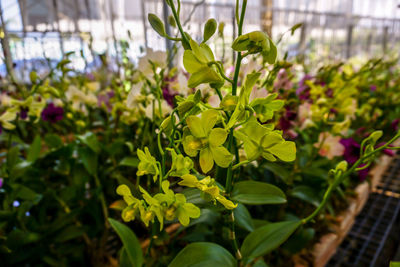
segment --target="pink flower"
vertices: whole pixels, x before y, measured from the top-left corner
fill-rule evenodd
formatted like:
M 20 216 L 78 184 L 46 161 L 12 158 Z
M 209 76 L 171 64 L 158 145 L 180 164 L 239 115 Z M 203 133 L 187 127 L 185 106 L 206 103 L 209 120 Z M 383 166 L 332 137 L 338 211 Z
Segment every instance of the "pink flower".
M 344 154 L 345 148 L 340 142 L 341 138 L 338 136 L 333 136 L 328 132 L 323 132 L 319 134 L 319 139 L 318 143 L 314 144 L 315 147 L 319 148 L 319 155 L 320 155 L 327 158 L 331 160 L 336 156 L 341 156 Z

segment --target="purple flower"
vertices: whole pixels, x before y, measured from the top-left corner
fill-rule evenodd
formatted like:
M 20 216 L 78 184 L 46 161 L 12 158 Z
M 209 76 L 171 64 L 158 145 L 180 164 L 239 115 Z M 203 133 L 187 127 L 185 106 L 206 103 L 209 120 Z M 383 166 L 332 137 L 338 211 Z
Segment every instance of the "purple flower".
M 21 107 L 19 115 L 21 119 L 25 120 L 28 116 L 28 114 L 29 108 L 25 107 Z
M 394 120 L 393 120 L 391 124 L 391 128 L 395 131 L 398 131 L 399 129 L 399 127 L 400 119 L 396 119 Z
M 376 91 L 377 87 L 376 85 L 371 85 L 370 88 L 371 91 L 374 92 Z
M 43 121 L 48 121 L 52 123 L 54 123 L 63 119 L 63 117 L 64 111 L 62 107 L 57 107 L 52 103 L 51 103 L 47 105 L 47 106 L 42 112 L 41 116 Z
M 392 157 L 395 156 L 395 152 L 393 150 L 386 148 L 385 150 L 384 148 L 382 152 L 387 155 Z M 378 148 L 386 144 L 385 142 L 382 142 L 378 144 L 376 148 Z M 389 147 L 392 147 L 390 144 Z
M 345 147 L 344 155 L 343 156 L 346 161 L 350 164 L 354 164 L 359 158 L 360 152 L 360 144 L 359 144 L 352 138 L 349 138 L 345 139 L 341 139 L 340 143 Z
M 178 94 L 174 93 L 170 93 L 172 92 L 170 91 L 168 86 L 162 88 L 163 97 L 172 108 L 174 107 L 174 101 L 173 103 L 174 97 Z
M 310 97 L 310 88 L 304 83 L 308 80 L 311 80 L 312 78 L 313 77 L 307 74 L 300 80 L 299 85 L 299 86 L 296 90 L 296 95 L 302 100 L 308 100 Z
M 0 178 L 0 189 L 3 185 L 3 178 Z
M 330 98 L 333 98 L 333 94 L 334 92 L 332 88 L 328 88 L 326 92 L 326 96 Z
M 110 99 L 114 96 L 114 92 L 112 91 L 110 91 L 105 94 L 102 94 L 98 95 L 97 100 L 98 100 L 97 103 L 99 107 L 105 106 L 109 112 L 112 110 L 112 106 L 110 102 Z
M 2 134 L 2 125 L 0 123 L 0 134 Z

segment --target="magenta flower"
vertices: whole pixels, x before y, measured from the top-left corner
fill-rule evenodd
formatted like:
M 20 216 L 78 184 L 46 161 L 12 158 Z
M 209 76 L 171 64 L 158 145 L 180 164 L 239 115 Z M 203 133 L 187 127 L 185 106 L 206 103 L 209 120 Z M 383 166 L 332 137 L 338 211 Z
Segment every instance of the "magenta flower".
M 300 80 L 299 85 L 299 86 L 296 90 L 296 95 L 302 100 L 308 100 L 310 97 L 310 88 L 304 83 L 308 80 L 311 80 L 312 78 L 313 77 L 307 74 Z
M 374 92 L 377 90 L 377 86 L 375 85 L 371 85 L 370 88 L 371 91 Z
M 173 104 L 174 97 L 178 94 L 176 93 L 171 92 L 171 91 L 168 86 L 162 88 L 163 97 L 172 108 L 174 107 L 174 102 Z
M 346 138 L 348 139 L 344 139 L 340 140 L 340 142 L 345 148 L 345 150 L 343 156 L 346 161 L 351 165 L 353 165 L 359 159 L 361 146 L 352 138 Z M 369 172 L 369 168 L 360 171 L 358 171 L 359 179 L 360 181 L 364 181 L 367 177 Z M 363 164 L 359 166 L 357 167 L 360 167 L 364 166 Z
M 56 123 L 58 121 L 62 120 L 63 118 L 64 111 L 62 107 L 57 107 L 52 103 L 51 103 L 47 105 L 47 106 L 42 112 L 41 116 L 43 121 L 48 121 L 52 123 Z
M 385 150 L 384 148 L 382 152 L 387 155 L 392 157 L 395 156 L 395 152 L 393 150 L 386 148 Z M 386 144 L 385 142 L 382 142 L 378 144 L 376 148 L 378 148 Z M 389 145 L 389 147 L 394 147 L 390 145 Z
M 346 161 L 350 164 L 352 165 L 353 164 L 359 159 L 360 153 L 360 144 L 359 144 L 352 138 L 348 138 L 346 139 L 341 139 L 340 142 L 345 148 L 345 150 L 343 156 Z
M 391 124 L 391 128 L 395 131 L 398 131 L 399 129 L 399 127 L 400 119 L 396 119 L 394 120 L 393 120 Z
M 25 120 L 28 116 L 28 114 L 29 108 L 25 107 L 21 107 L 19 115 L 21 119 Z

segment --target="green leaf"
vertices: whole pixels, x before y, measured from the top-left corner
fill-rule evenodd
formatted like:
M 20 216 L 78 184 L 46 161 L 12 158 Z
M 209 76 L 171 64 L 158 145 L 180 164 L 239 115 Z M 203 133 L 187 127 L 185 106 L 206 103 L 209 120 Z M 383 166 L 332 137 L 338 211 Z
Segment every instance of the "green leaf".
M 135 157 L 127 157 L 123 158 L 119 164 L 121 166 L 138 167 L 139 163 L 139 159 Z
M 254 224 L 250 214 L 245 205 L 238 203 L 238 206 L 233 210 L 236 223 L 241 227 L 251 232 L 254 230 Z
M 62 243 L 72 239 L 75 239 L 81 236 L 85 233 L 85 230 L 81 227 L 76 226 L 74 225 L 70 225 L 64 229 L 59 233 L 57 233 L 57 235 L 54 239 L 55 242 Z
M 44 140 L 49 147 L 52 148 L 58 148 L 63 146 L 63 142 L 59 136 L 55 134 L 47 134 L 44 138 Z
M 280 177 L 285 183 L 289 183 L 291 174 L 289 170 L 278 163 L 274 163 L 268 162 L 263 165 L 265 168 L 273 173 L 278 177 Z
M 204 27 L 203 42 L 205 42 L 209 40 L 214 34 L 216 31 L 217 27 L 217 23 L 215 19 L 209 19 L 206 23 Z
M 101 150 L 100 144 L 97 139 L 96 135 L 90 132 L 88 132 L 83 135 L 79 136 L 78 135 L 78 139 L 85 144 L 96 153 L 99 153 Z
M 234 257 L 224 248 L 214 243 L 204 242 L 197 242 L 189 245 L 182 249 L 174 259 L 169 265 L 169 267 L 189 267 L 214 266 L 235 267 L 238 265 Z
M 123 224 L 111 218 L 108 218 L 108 220 L 111 225 L 121 239 L 124 246 L 124 250 L 125 250 L 131 264 L 131 266 L 137 267 L 141 267 L 143 263 L 143 255 L 139 241 L 134 233 L 130 228 Z
M 320 202 L 320 200 L 317 195 L 313 188 L 303 185 L 299 185 L 301 186 L 297 186 L 292 190 L 291 195 L 292 196 L 294 197 L 302 200 L 317 207 L 319 206 Z
M 96 174 L 98 165 L 97 156 L 93 151 L 86 147 L 82 147 L 78 149 L 78 153 L 82 162 L 89 174 L 94 175 Z
M 282 190 L 275 186 L 270 184 L 261 182 L 253 181 L 243 181 L 235 184 L 233 188 L 232 195 L 232 199 L 241 203 L 254 205 L 271 204 L 279 204 L 286 203 L 286 197 Z
M 166 36 L 166 33 L 164 24 L 155 14 L 149 13 L 148 16 L 148 20 L 153 29 L 161 36 L 164 37 Z
M 305 247 L 306 247 L 309 242 L 314 238 L 315 234 L 315 230 L 311 227 L 304 229 L 301 227 L 292 235 L 282 247 L 284 249 L 288 251 L 292 254 L 294 254 L 300 251 Z
M 34 162 L 39 158 L 41 149 L 41 139 L 39 135 L 37 135 L 34 139 L 34 140 L 29 149 L 27 153 L 27 161 L 32 162 Z
M 292 233 L 301 225 L 301 221 L 283 221 L 285 222 L 271 223 L 266 225 L 255 230 L 248 235 L 244 240 L 241 249 L 242 254 L 243 258 L 249 260 L 266 254 L 270 252 L 278 247 L 287 240 Z
M 10 149 L 9 150 L 7 154 L 7 169 L 11 172 L 14 167 L 17 163 L 19 159 L 19 148 L 16 146 L 15 146 Z
M 122 267 L 131 267 L 132 265 L 129 258 L 127 253 L 125 247 L 122 247 L 120 253 L 119 262 L 119 266 Z

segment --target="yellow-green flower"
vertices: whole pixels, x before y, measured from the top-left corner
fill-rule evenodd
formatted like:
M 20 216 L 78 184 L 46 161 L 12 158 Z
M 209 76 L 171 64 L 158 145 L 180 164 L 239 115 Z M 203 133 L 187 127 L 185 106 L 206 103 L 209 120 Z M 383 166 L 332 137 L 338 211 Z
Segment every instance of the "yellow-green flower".
M 142 176 L 148 174 L 154 175 L 153 176 L 154 183 L 156 181 L 159 174 L 159 168 L 158 168 L 156 159 L 150 154 L 149 150 L 146 146 L 144 149 L 144 153 L 141 149 L 137 149 L 137 154 L 139 158 L 140 162 L 138 166 L 137 176 Z
M 188 128 L 185 129 L 183 139 L 183 144 L 186 155 L 187 154 L 191 157 L 195 157 L 200 150 L 200 166 L 203 172 L 206 173 L 212 169 L 214 162 L 219 166 L 224 168 L 228 167 L 232 160 L 232 155 L 223 145 L 225 142 L 228 134 L 226 130 L 222 128 L 214 128 L 219 116 L 219 112 L 215 110 L 207 110 L 202 113 L 201 118 L 194 116 L 189 116 L 186 121 Z
M 191 50 L 185 50 L 183 57 L 183 63 L 185 68 L 191 75 L 188 81 L 188 87 L 193 88 L 203 83 L 223 83 L 223 79 L 217 71 L 215 66 L 208 64 L 215 61 L 213 53 L 210 48 L 207 44 L 203 43 L 199 45 L 196 41 L 190 40 Z
M 246 153 L 248 160 L 254 160 L 261 156 L 270 161 L 276 161 L 276 156 L 283 161 L 287 161 L 287 162 L 295 160 L 296 154 L 296 147 L 294 142 L 284 140 L 281 134 L 277 131 L 273 131 L 271 127 L 266 126 L 262 125 L 254 119 L 244 125 L 244 127 L 237 131 L 235 131 L 235 137 L 243 142 L 244 149 Z
M 11 123 L 11 122 L 15 120 L 17 116 L 17 112 L 15 108 L 11 108 L 7 110 L 6 111 L 6 112 L 0 116 L 0 130 L 3 128 L 8 130 L 12 130 L 15 129 L 15 125 Z M 1 134 L 1 130 L 0 132 Z
M 195 188 L 197 188 L 203 192 L 209 195 L 214 200 L 214 204 L 216 200 L 217 201 L 221 203 L 226 209 L 233 209 L 237 207 L 237 204 L 235 204 L 224 196 L 222 194 L 220 189 L 216 184 L 214 179 L 210 177 L 209 176 L 201 180 L 198 180 L 196 176 L 190 174 L 186 174 L 181 177 L 182 181 L 181 181 L 177 184 L 184 186 Z

